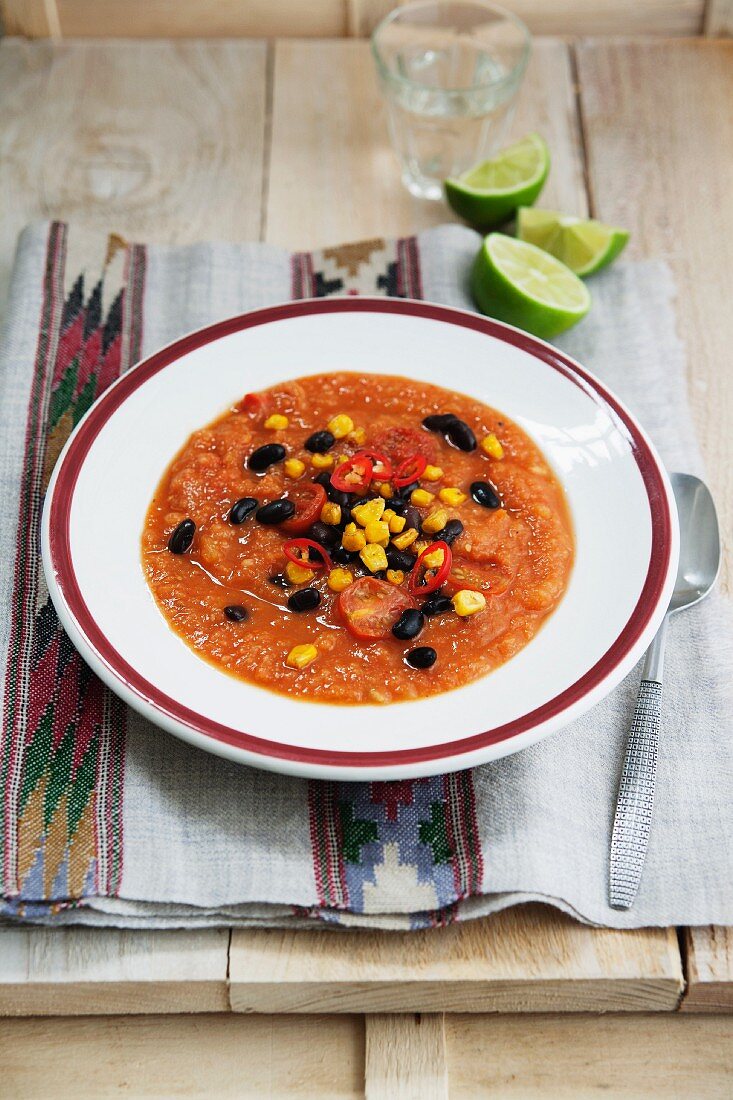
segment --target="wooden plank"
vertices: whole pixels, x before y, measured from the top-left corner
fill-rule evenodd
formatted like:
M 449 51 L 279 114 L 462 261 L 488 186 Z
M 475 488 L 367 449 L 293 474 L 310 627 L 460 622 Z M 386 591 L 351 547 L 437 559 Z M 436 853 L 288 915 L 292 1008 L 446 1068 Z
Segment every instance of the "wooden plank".
M 0 930 L 0 1016 L 52 1015 L 90 1015 L 119 1013 L 220 1012 L 228 1010 L 227 974 L 229 930 L 176 931 L 128 931 L 85 929 L 4 928 Z
M 578 44 L 577 55 L 592 197 L 596 216 L 631 229 L 630 256 L 663 257 L 671 264 L 678 288 L 676 307 L 680 334 L 688 349 L 690 401 L 723 529 L 723 543 L 733 544 L 733 440 L 729 429 L 733 416 L 733 372 L 727 368 L 733 343 L 733 313 L 723 308 L 721 274 L 733 270 L 733 204 L 730 200 L 730 180 L 733 175 L 733 112 L 722 107 L 733 102 L 733 42 L 702 40 L 680 43 L 593 41 Z M 731 593 L 731 555 L 724 563 L 723 585 Z M 641 196 L 654 196 L 652 208 Z
M 365 1017 L 365 1100 L 449 1100 L 444 1018 L 442 1014 L 389 1016 L 375 1015 Z
M 210 42 L 122 44 L 24 42 L 6 40 L 0 43 L 0 101 L 3 107 L 0 135 L 0 191 L 4 213 L 0 223 L 0 301 L 4 300 L 8 274 L 18 232 L 30 220 L 54 217 L 106 232 L 113 229 L 134 240 L 182 243 L 200 239 L 251 239 L 259 236 L 265 123 L 266 45 L 248 42 L 214 43 Z
M 703 1012 L 714 1013 L 733 1012 L 733 927 L 706 926 L 685 929 L 687 969 L 687 990 L 681 1006 L 682 1012 Z
M 733 36 L 733 0 L 706 0 L 704 18 L 704 33 L 709 36 Z
M 264 37 L 338 37 L 348 35 L 366 36 L 395 4 L 387 0 L 311 0 L 306 4 L 299 0 L 175 0 L 54 0 L 1 0 L 0 9 L 5 16 L 8 33 L 40 37 L 48 33 L 46 8 L 56 11 L 64 37 Z M 535 35 L 562 34 L 622 34 L 693 35 L 701 32 L 704 0 L 514 0 L 512 7 Z M 714 0 L 724 7 L 726 0 Z
M 396 1013 L 417 1012 L 540 1012 L 673 1011 L 684 987 L 675 931 L 671 930 L 614 931 L 588 928 L 546 907 L 535 905 L 508 910 L 483 920 L 472 921 L 436 931 L 392 933 L 344 930 L 330 935 L 317 931 L 233 930 L 230 951 L 230 998 L 233 1011 L 293 1013 L 334 1012 Z
M 23 35 L 36 38 L 47 37 L 59 37 L 60 31 L 57 6 L 55 0 L 0 0 L 0 13 L 5 33 L 9 35 Z
M 19 1100 L 79 1100 L 80 1096 L 103 1100 L 122 1096 L 163 1100 L 182 1096 L 190 1100 L 228 1100 L 298 1098 L 305 1100 L 356 1100 L 363 1097 L 364 1049 L 363 1021 L 349 1016 L 326 1018 L 203 1016 L 181 1016 L 44 1019 L 4 1021 L 0 1034 L 0 1095 Z
M 383 105 L 366 42 L 277 42 L 275 53 L 272 133 L 266 225 L 266 240 L 299 249 L 363 238 L 406 234 L 452 219 L 444 204 L 416 200 L 400 185 L 398 164 L 390 148 Z M 585 212 L 585 193 L 572 76 L 567 46 L 560 41 L 538 41 L 520 98 L 512 133 L 519 135 L 539 128 L 553 149 L 555 163 L 544 195 L 548 204 L 579 213 Z M 313 73 L 325 74 L 313 80 Z
M 731 1095 L 731 1075 L 733 1071 L 733 1018 L 672 1016 L 650 1017 L 537 1017 L 530 1024 L 522 1017 L 446 1016 L 446 1037 L 451 1100 L 485 1097 L 506 1100 L 544 1100 L 548 1097 L 560 1097 L 564 1100 L 586 1100 L 597 1095 L 612 1100 L 678 1100 L 689 1097 L 698 1100 L 722 1100 Z

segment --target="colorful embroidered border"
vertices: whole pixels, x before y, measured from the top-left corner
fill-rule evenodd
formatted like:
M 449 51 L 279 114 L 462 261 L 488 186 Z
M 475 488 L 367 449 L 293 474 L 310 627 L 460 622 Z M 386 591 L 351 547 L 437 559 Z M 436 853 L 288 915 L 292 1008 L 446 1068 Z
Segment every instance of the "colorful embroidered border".
M 62 630 L 47 591 L 38 552 L 43 497 L 56 460 L 68 436 L 92 403 L 140 354 L 145 250 L 111 236 L 104 257 L 85 254 L 76 240 L 70 243 L 66 226 L 54 222 L 49 232 L 40 329 L 29 406 L 19 508 L 18 549 L 15 567 L 2 742 L 0 746 L 0 784 L 4 794 L 3 832 L 3 894 L 8 903 L 6 911 L 37 912 L 49 897 L 61 908 L 78 903 L 88 894 L 114 895 L 119 889 L 122 871 L 122 794 L 126 708 L 87 668 Z

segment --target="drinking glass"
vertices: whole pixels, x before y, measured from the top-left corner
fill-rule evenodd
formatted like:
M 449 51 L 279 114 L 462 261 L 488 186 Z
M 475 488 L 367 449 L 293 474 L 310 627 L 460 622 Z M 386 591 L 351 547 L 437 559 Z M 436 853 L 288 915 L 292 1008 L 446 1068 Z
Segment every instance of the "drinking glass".
M 372 37 L 372 50 L 382 88 L 386 98 L 391 139 L 402 168 L 402 180 L 409 191 L 420 198 L 441 198 L 444 178 L 459 175 L 500 147 L 513 115 L 515 98 L 529 58 L 531 38 L 525 25 L 510 12 L 480 0 L 420 0 L 396 8 L 377 26 Z

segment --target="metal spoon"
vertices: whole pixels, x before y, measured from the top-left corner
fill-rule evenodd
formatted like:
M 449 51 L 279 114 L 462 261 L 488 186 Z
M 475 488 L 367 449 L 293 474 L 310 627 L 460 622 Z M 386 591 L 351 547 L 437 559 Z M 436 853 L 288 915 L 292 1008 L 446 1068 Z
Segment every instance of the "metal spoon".
M 672 615 L 696 604 L 708 594 L 715 583 L 720 569 L 721 551 L 717 515 L 710 491 L 701 480 L 689 474 L 673 473 L 671 479 L 680 523 L 680 558 L 675 586 L 668 611 L 646 655 L 637 703 L 627 744 L 618 794 L 611 842 L 609 892 L 610 907 L 620 910 L 630 910 L 637 894 L 645 858 L 652 815 L 661 711 L 662 680 L 667 626 Z

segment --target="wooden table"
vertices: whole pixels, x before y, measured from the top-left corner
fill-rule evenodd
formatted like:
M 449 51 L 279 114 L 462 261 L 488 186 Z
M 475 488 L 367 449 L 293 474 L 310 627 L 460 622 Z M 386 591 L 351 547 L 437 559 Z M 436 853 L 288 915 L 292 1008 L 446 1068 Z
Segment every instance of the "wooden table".
M 533 905 L 462 926 L 416 934 L 237 931 L 155 932 L 0 930 L 0 1013 L 18 1018 L 0 1024 L 0 1096 L 70 1096 L 360 1096 L 408 1097 L 468 1096 L 586 1096 L 601 1088 L 609 1096 L 730 1096 L 733 993 L 733 932 L 718 928 L 619 932 L 586 928 L 548 909 Z M 443 205 L 420 204 L 401 189 L 364 41 L 250 41 L 54 44 L 8 40 L 0 44 L 0 292 L 4 293 L 17 231 L 30 219 L 58 217 L 149 241 L 258 238 L 298 248 L 416 230 L 451 217 Z M 522 96 L 515 131 L 539 129 L 553 148 L 553 170 L 542 202 L 580 215 L 587 211 L 632 229 L 629 255 L 667 258 L 677 279 L 679 328 L 688 350 L 692 407 L 728 539 L 733 525 L 733 372 L 733 312 L 726 303 L 733 264 L 733 41 L 539 39 Z

